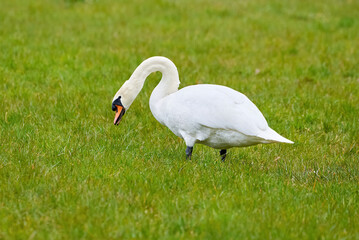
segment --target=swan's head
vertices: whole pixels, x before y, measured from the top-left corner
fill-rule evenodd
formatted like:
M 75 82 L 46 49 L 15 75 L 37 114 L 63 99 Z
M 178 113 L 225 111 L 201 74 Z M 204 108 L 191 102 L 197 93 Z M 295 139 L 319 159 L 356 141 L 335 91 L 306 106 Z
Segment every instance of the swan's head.
M 137 85 L 132 83 L 134 82 L 126 81 L 118 91 L 115 95 L 112 102 L 112 110 L 116 112 L 114 123 L 116 125 L 118 125 L 121 119 L 125 113 L 129 108 L 134 100 L 138 94 L 141 88 L 139 88 L 134 85 Z
M 114 122 L 115 125 L 118 125 L 120 121 L 124 114 L 125 114 L 126 110 L 121 101 L 121 96 L 120 96 L 112 102 L 112 110 L 116 112 Z

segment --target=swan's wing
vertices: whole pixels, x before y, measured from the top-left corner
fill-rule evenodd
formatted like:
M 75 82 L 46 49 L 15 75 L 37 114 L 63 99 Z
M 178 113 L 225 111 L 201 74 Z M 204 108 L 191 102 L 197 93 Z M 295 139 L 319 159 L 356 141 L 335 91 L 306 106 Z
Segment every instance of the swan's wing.
M 183 109 L 183 114 L 187 116 L 188 119 L 192 119 L 193 123 L 208 127 L 209 128 L 234 130 L 250 136 L 257 136 L 268 128 L 268 125 L 264 117 L 257 107 L 243 94 L 225 86 L 213 85 L 196 85 L 184 88 L 177 92 L 179 100 Z

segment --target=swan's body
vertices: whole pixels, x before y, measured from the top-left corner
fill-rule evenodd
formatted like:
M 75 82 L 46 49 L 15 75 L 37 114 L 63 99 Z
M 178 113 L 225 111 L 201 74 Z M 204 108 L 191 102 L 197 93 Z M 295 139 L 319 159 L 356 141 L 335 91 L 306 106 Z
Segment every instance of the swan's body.
M 186 153 L 187 157 L 191 157 L 193 147 L 195 143 L 200 143 L 217 149 L 221 149 L 222 160 L 224 160 L 227 149 L 233 147 L 243 147 L 263 143 L 272 143 L 276 142 L 293 143 L 293 142 L 281 136 L 269 127 L 263 115 L 258 109 L 245 95 L 230 88 L 224 86 L 204 84 L 189 86 L 178 90 L 179 80 L 177 69 L 173 63 L 168 59 L 163 57 L 153 57 L 144 61 L 135 71 L 130 78 L 120 89 L 116 94 L 113 100 L 113 110 L 117 110 L 115 124 L 117 124 L 124 113 L 124 109 L 128 109 L 140 91 L 147 76 L 151 73 L 157 71 L 162 72 L 162 79 L 152 93 L 150 99 L 150 109 L 156 119 L 162 124 L 166 126 L 176 135 L 184 139 L 186 143 L 187 147 Z

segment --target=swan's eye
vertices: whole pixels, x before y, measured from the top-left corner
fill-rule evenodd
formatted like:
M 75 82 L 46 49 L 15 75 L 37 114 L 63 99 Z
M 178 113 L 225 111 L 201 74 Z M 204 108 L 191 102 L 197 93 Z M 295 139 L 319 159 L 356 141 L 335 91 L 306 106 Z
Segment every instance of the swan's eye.
M 121 106 L 123 106 L 120 99 L 121 99 L 121 97 L 120 95 L 117 99 L 112 102 L 112 109 L 113 111 L 117 111 L 117 109 L 116 105 Z

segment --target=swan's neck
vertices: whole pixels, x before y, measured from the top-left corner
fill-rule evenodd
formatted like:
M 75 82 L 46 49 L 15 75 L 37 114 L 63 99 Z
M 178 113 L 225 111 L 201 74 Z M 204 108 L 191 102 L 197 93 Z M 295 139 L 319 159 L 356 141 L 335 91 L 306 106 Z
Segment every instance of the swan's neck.
M 163 98 L 174 92 L 178 91 L 179 81 L 179 77 L 178 72 L 176 67 L 172 61 L 164 57 L 151 57 L 140 64 L 133 73 L 128 81 L 133 87 L 133 98 L 131 104 L 141 90 L 146 79 L 152 72 L 156 72 L 158 71 L 162 73 L 162 79 L 151 94 L 150 103 L 151 109 L 159 101 Z

